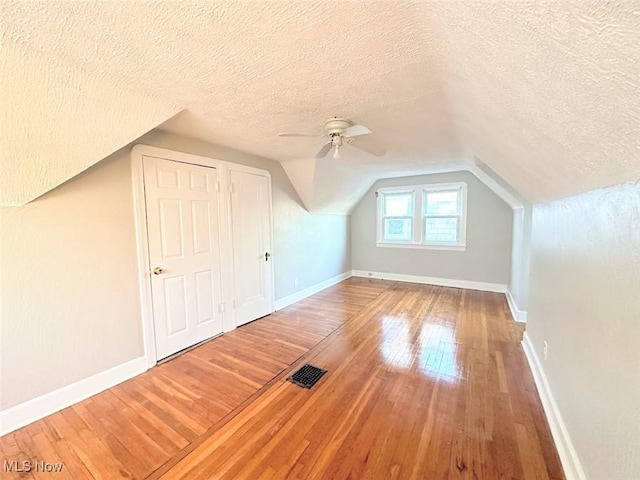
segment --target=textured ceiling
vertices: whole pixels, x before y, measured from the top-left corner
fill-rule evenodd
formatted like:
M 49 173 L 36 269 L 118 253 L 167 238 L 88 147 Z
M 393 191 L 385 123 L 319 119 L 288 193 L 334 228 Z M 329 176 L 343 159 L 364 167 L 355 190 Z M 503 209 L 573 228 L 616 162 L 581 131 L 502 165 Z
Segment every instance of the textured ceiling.
M 442 55 L 449 65 L 445 85 L 449 105 L 461 139 L 468 148 L 530 200 L 540 202 L 556 199 L 596 188 L 640 179 L 640 1 L 562 1 L 533 2 L 438 2 L 432 17 L 433 34 L 442 40 Z
M 456 169 L 478 156 L 532 201 L 543 201 L 640 177 L 639 124 L 639 3 L 497 2 L 156 2 L 2 2 L 2 7 L 2 56 L 3 78 L 2 201 L 6 204 L 24 203 L 160 124 L 161 128 L 281 161 L 304 202 L 313 211 L 346 213 L 376 178 Z M 388 153 L 380 159 L 345 147 L 341 161 L 310 159 L 323 143 L 321 139 L 278 138 L 281 131 L 320 132 L 323 120 L 337 114 L 369 126 L 377 143 L 387 147 Z

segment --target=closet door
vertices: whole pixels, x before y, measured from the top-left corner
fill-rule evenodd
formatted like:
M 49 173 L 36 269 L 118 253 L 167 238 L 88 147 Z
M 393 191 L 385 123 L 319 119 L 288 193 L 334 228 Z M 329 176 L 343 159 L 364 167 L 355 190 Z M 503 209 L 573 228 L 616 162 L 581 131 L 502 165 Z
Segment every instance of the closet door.
M 230 169 L 232 254 L 233 262 L 234 299 L 236 325 L 240 325 L 269 314 L 273 311 L 273 274 L 271 252 L 270 186 L 268 177 L 264 175 Z
M 220 259 L 220 250 L 218 174 L 217 169 L 145 156 L 143 162 L 153 309 L 157 359 L 161 359 L 188 347 L 221 333 L 223 329 L 220 308 L 222 301 Z

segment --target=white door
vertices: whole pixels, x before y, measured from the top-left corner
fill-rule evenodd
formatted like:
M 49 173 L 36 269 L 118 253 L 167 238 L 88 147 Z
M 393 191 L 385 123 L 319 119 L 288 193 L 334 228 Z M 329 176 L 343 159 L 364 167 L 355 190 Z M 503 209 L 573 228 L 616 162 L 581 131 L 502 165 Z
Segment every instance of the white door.
M 219 311 L 221 300 L 221 284 L 217 185 L 219 172 L 215 169 L 144 156 L 143 162 L 153 309 L 157 359 L 161 359 L 222 332 L 222 321 Z
M 269 314 L 273 311 L 273 277 L 271 249 L 270 191 L 268 177 L 257 174 L 230 170 L 231 194 L 231 220 L 233 263 L 234 293 L 236 313 L 236 324 L 240 325 Z

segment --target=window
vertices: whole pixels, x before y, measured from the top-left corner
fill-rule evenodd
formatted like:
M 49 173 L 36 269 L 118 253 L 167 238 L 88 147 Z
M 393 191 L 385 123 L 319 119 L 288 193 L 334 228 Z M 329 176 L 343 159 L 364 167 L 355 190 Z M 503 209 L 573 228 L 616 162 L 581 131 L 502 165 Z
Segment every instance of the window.
M 382 237 L 384 242 L 410 242 L 413 238 L 413 214 L 414 196 L 413 192 L 401 192 L 397 193 L 389 193 L 384 196 L 383 213 L 383 232 Z
M 414 248 L 435 248 L 461 250 L 466 249 L 466 208 L 467 184 L 458 183 L 386 188 L 379 189 L 377 193 L 378 197 L 378 246 L 390 246 Z
M 460 200 L 460 189 L 453 190 L 431 191 L 425 189 L 424 193 L 423 208 L 424 230 L 423 238 L 425 243 L 435 243 L 458 244 L 460 236 L 460 213 L 461 209 Z

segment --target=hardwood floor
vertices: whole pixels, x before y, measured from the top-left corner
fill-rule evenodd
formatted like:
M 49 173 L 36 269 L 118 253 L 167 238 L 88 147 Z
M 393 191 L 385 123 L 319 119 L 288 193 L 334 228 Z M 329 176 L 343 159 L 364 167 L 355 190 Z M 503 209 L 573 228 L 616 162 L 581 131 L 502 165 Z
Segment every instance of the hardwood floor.
M 305 300 L 202 345 L 131 380 L 8 435 L 0 439 L 2 460 L 36 459 L 64 463 L 63 471 L 54 478 L 150 478 L 154 479 L 241 478 L 270 478 L 560 479 L 564 477 L 533 380 L 520 345 L 522 326 L 511 321 L 504 295 L 440 287 L 352 278 Z M 328 370 L 316 386 L 308 391 L 283 380 L 306 361 Z M 14 478 L 39 478 L 32 473 Z

